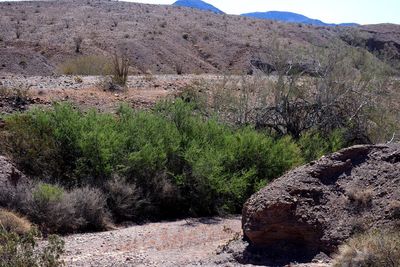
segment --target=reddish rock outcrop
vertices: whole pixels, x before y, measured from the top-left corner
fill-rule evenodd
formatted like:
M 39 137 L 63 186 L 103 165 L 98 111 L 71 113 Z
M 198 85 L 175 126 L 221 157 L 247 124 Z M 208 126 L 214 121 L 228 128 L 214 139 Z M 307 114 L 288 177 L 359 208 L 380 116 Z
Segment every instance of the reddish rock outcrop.
M 334 252 L 338 245 L 356 232 L 365 229 L 385 227 L 396 227 L 400 222 L 399 210 L 400 196 L 400 145 L 381 145 L 377 146 L 356 146 L 348 148 L 296 169 L 278 179 L 251 197 L 244 206 L 243 211 L 242 226 L 245 237 L 253 248 L 257 248 L 297 257 L 312 258 L 320 252 L 328 254 Z

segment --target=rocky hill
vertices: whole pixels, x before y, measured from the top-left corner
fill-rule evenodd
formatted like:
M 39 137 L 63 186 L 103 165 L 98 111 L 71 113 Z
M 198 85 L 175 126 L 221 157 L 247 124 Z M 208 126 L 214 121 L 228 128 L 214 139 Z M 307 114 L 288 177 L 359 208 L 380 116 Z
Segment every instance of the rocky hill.
M 0 2 L 0 73 L 15 73 L 29 75 L 51 75 L 60 72 L 60 64 L 75 58 L 89 55 L 110 56 L 114 51 L 124 48 L 130 60 L 131 73 L 241 73 L 249 71 L 252 67 L 250 62 L 268 55 L 272 39 L 279 39 L 286 43 L 289 50 L 309 48 L 328 49 L 332 43 L 348 46 L 363 46 L 367 44 L 371 51 L 382 49 L 386 43 L 392 44 L 399 52 L 400 42 L 400 25 L 379 25 L 354 28 L 344 27 L 317 27 L 309 25 L 288 24 L 261 19 L 253 19 L 240 16 L 215 14 L 210 12 L 183 7 L 159 5 L 150 5 L 124 2 L 91 0 L 87 1 L 69 0 L 55 1 L 7 2 Z M 79 43 L 79 54 L 75 51 Z

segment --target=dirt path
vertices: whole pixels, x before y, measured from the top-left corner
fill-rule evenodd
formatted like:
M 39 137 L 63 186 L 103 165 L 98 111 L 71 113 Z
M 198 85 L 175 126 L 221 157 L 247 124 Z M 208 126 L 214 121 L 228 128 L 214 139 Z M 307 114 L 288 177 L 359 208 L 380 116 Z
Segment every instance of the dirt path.
M 65 245 L 66 249 L 65 260 L 67 266 L 172 266 L 195 266 L 199 265 L 208 266 L 214 266 L 211 260 L 214 256 L 219 246 L 224 245 L 238 233 L 241 232 L 241 226 L 240 217 L 236 217 L 231 219 L 222 219 L 218 218 L 206 219 L 192 219 L 173 222 L 153 223 L 140 226 L 134 226 L 113 231 L 100 233 L 95 233 L 69 236 L 65 238 Z

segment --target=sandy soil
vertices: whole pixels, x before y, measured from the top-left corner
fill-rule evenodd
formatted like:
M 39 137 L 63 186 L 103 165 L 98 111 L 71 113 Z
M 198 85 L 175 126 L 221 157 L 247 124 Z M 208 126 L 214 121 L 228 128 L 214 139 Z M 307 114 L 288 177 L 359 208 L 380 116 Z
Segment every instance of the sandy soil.
M 229 219 L 216 218 L 198 219 L 190 219 L 174 222 L 152 223 L 140 226 L 134 226 L 113 231 L 108 232 L 73 235 L 65 238 L 66 248 L 65 261 L 67 266 L 188 266 L 195 266 L 199 265 L 208 266 L 216 266 L 212 261 L 219 247 L 227 243 L 241 232 L 241 226 L 240 217 L 236 217 Z M 234 264 L 226 264 L 223 266 L 231 266 Z

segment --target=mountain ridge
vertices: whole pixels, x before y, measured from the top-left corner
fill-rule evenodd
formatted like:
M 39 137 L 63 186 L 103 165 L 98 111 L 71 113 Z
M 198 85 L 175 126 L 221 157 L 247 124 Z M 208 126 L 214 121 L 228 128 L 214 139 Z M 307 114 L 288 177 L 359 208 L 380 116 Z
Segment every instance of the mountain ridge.
M 201 10 L 209 11 L 213 12 L 217 14 L 225 14 L 224 12 L 212 5 L 201 0 L 178 0 L 171 5 L 176 6 L 177 6 L 193 8 Z
M 258 11 L 254 12 L 240 14 L 240 16 L 250 17 L 260 19 L 266 19 L 290 23 L 300 23 L 309 25 L 322 26 L 357 26 L 360 24 L 354 23 L 341 23 L 337 24 L 331 23 L 326 23 L 321 20 L 317 19 L 313 19 L 301 14 L 287 11 L 269 11 L 263 12 Z M 187 7 L 206 11 L 210 11 L 219 14 L 227 14 L 214 6 L 204 1 L 200 0 L 178 0 L 171 5 L 176 6 Z
M 342 23 L 338 24 L 330 23 L 326 23 L 318 19 L 313 19 L 301 14 L 285 11 L 267 11 L 265 12 L 258 12 L 244 13 L 240 15 L 242 16 L 255 18 L 262 19 L 267 19 L 284 22 L 293 23 L 299 23 L 318 26 L 357 26 L 360 24 L 352 23 Z

